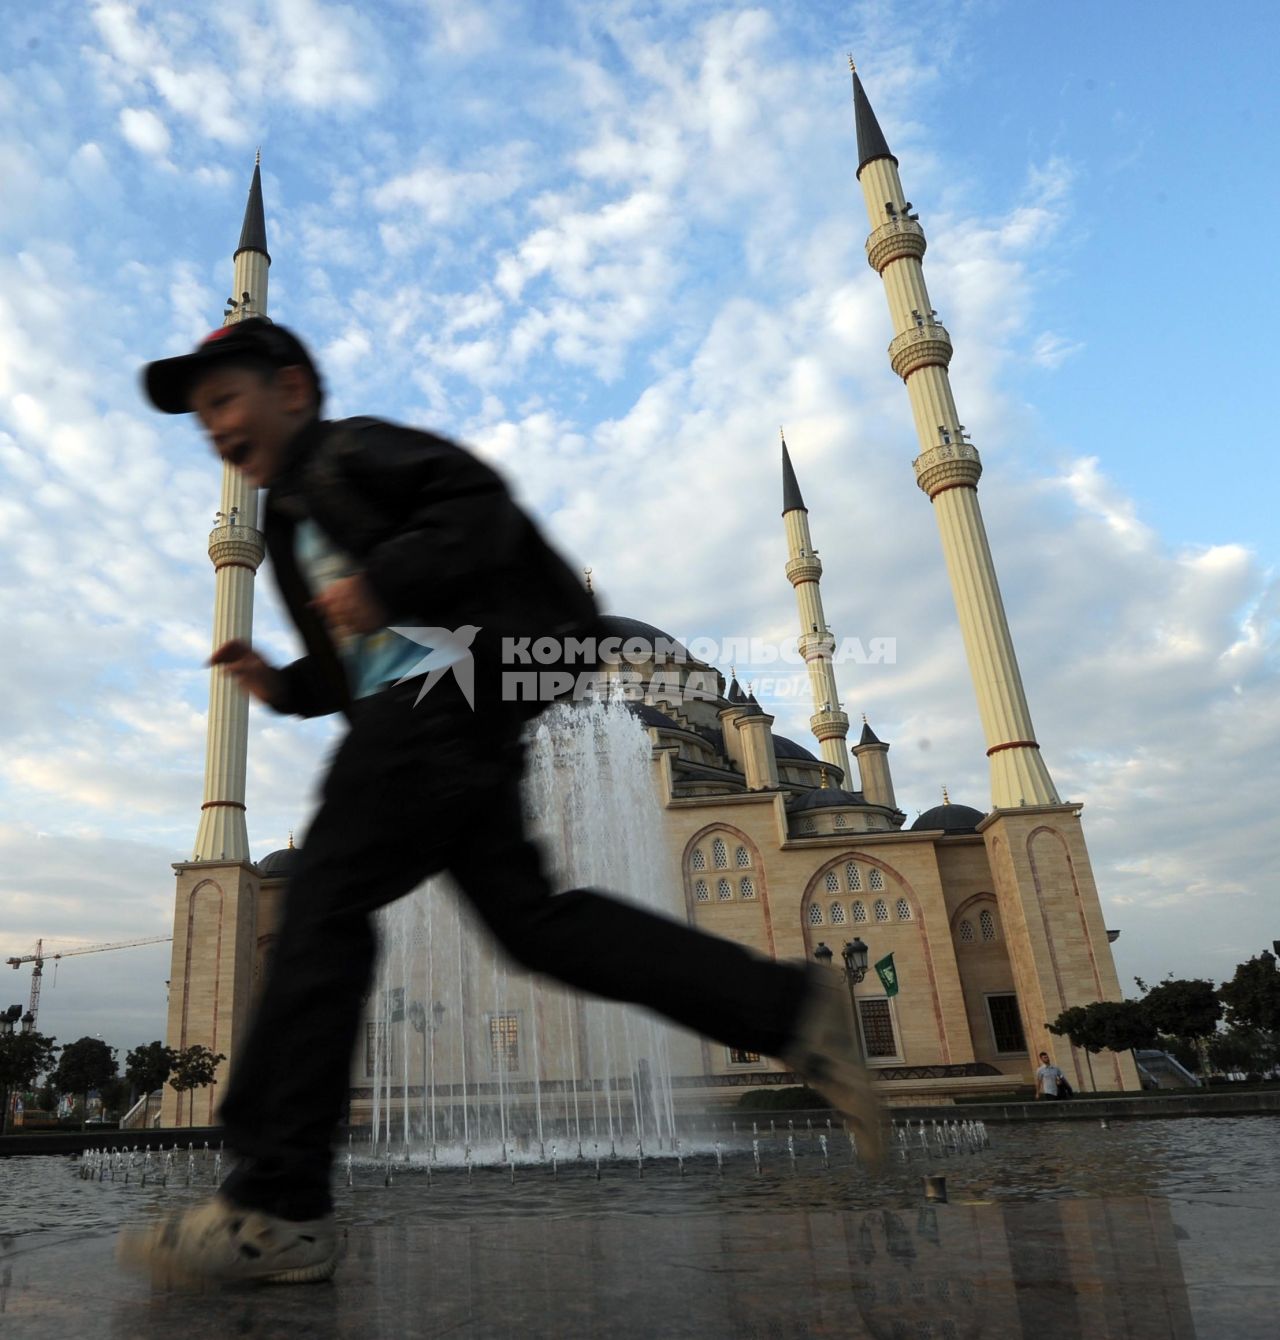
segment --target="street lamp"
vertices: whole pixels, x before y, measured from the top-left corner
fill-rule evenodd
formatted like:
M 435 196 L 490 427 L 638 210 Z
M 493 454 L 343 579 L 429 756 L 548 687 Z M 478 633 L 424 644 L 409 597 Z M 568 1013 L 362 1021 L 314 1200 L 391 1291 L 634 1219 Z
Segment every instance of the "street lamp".
M 846 942 L 841 952 L 846 980 L 852 984 L 860 983 L 867 975 L 869 952 L 868 947 L 858 936 L 851 942 Z
M 838 970 L 848 987 L 851 1009 L 859 1047 L 862 1048 L 862 1031 L 855 993 L 855 987 L 864 980 L 868 970 L 869 949 L 859 936 L 852 941 L 846 942 L 841 951 L 842 968 Z M 834 952 L 823 942 L 819 942 L 814 951 L 814 957 L 825 967 L 832 967 Z

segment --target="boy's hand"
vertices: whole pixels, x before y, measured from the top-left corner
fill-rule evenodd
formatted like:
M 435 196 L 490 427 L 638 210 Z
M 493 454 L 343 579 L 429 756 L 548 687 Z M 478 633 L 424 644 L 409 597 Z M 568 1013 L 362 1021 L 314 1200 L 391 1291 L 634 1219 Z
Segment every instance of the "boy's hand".
M 388 624 L 390 616 L 363 575 L 355 574 L 332 582 L 310 604 L 317 611 L 331 630 L 338 635 L 374 633 Z
M 281 686 L 280 672 L 269 664 L 244 640 L 235 639 L 225 643 L 215 651 L 209 662 L 210 666 L 221 666 L 234 677 L 241 689 L 265 703 L 270 704 Z

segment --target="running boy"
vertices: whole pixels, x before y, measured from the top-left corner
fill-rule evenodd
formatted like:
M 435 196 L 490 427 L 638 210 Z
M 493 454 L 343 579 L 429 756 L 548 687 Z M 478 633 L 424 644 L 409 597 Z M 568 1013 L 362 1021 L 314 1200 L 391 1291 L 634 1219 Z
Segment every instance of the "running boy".
M 846 994 L 832 973 L 763 959 L 736 945 L 585 888 L 555 894 L 523 829 L 520 798 L 522 706 L 501 700 L 498 652 L 503 637 L 589 635 L 596 615 L 592 599 L 486 464 L 445 438 L 370 419 L 324 422 L 322 382 L 307 351 L 291 332 L 260 317 L 217 329 L 190 354 L 149 364 L 145 391 L 158 410 L 196 413 L 218 455 L 267 492 L 263 525 L 273 572 L 307 654 L 278 669 L 240 640 L 216 648 L 211 661 L 275 711 L 310 717 L 342 711 L 350 724 L 323 782 L 320 802 L 287 889 L 276 947 L 248 1037 L 235 1059 L 219 1113 L 237 1166 L 211 1201 L 122 1242 L 121 1258 L 200 1278 L 301 1282 L 329 1278 L 338 1257 L 330 1182 L 332 1141 L 343 1110 L 360 1011 L 376 960 L 373 913 L 446 869 L 513 960 L 579 990 L 648 1007 L 727 1046 L 781 1057 L 850 1119 L 865 1157 L 878 1157 L 881 1137 Z M 393 624 L 457 630 L 443 657 L 473 655 L 473 694 L 452 673 L 440 675 L 420 701 L 421 677 L 399 683 L 423 658 L 423 648 L 384 633 Z

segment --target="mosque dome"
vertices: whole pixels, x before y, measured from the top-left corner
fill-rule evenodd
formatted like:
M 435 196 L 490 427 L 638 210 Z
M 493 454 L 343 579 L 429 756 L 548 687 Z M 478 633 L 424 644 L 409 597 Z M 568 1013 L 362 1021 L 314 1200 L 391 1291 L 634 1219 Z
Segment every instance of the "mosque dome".
M 808 810 L 854 806 L 863 806 L 867 803 L 863 794 L 832 787 L 817 787 L 796 798 L 788 804 L 788 810 L 793 813 Z
M 785 759 L 792 759 L 816 763 L 820 761 L 808 750 L 786 737 L 774 734 L 773 739 L 776 758 L 780 760 Z
M 288 847 L 271 852 L 256 864 L 260 877 L 264 879 L 284 879 L 293 874 L 300 856 L 299 850 L 294 847 L 291 840 Z
M 675 720 L 652 705 L 638 701 L 633 701 L 626 704 L 631 713 L 639 719 L 644 725 L 666 729 L 677 730 L 685 729 Z
M 911 830 L 933 830 L 940 829 L 952 833 L 972 833 L 985 817 L 982 812 L 963 804 L 947 803 L 932 808 L 921 814 L 911 825 Z
M 667 644 L 672 644 L 678 649 L 678 653 L 692 659 L 691 655 L 678 640 L 658 627 L 647 622 L 618 615 L 603 615 L 598 622 L 603 637 L 618 637 L 624 641 L 637 639 L 651 646 L 660 641 Z

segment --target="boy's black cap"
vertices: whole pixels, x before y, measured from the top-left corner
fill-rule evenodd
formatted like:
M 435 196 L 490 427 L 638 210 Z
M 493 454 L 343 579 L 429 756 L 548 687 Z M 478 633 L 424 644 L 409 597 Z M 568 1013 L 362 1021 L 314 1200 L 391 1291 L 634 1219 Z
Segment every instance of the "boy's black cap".
M 249 356 L 259 358 L 274 367 L 302 366 L 310 375 L 319 397 L 322 393 L 320 378 L 305 346 L 286 328 L 261 317 L 252 317 L 218 328 L 205 337 L 192 353 L 156 361 L 146 366 L 143 377 L 145 391 L 152 404 L 162 412 L 174 414 L 190 412 L 189 396 L 193 383 L 211 365 L 222 359 Z

